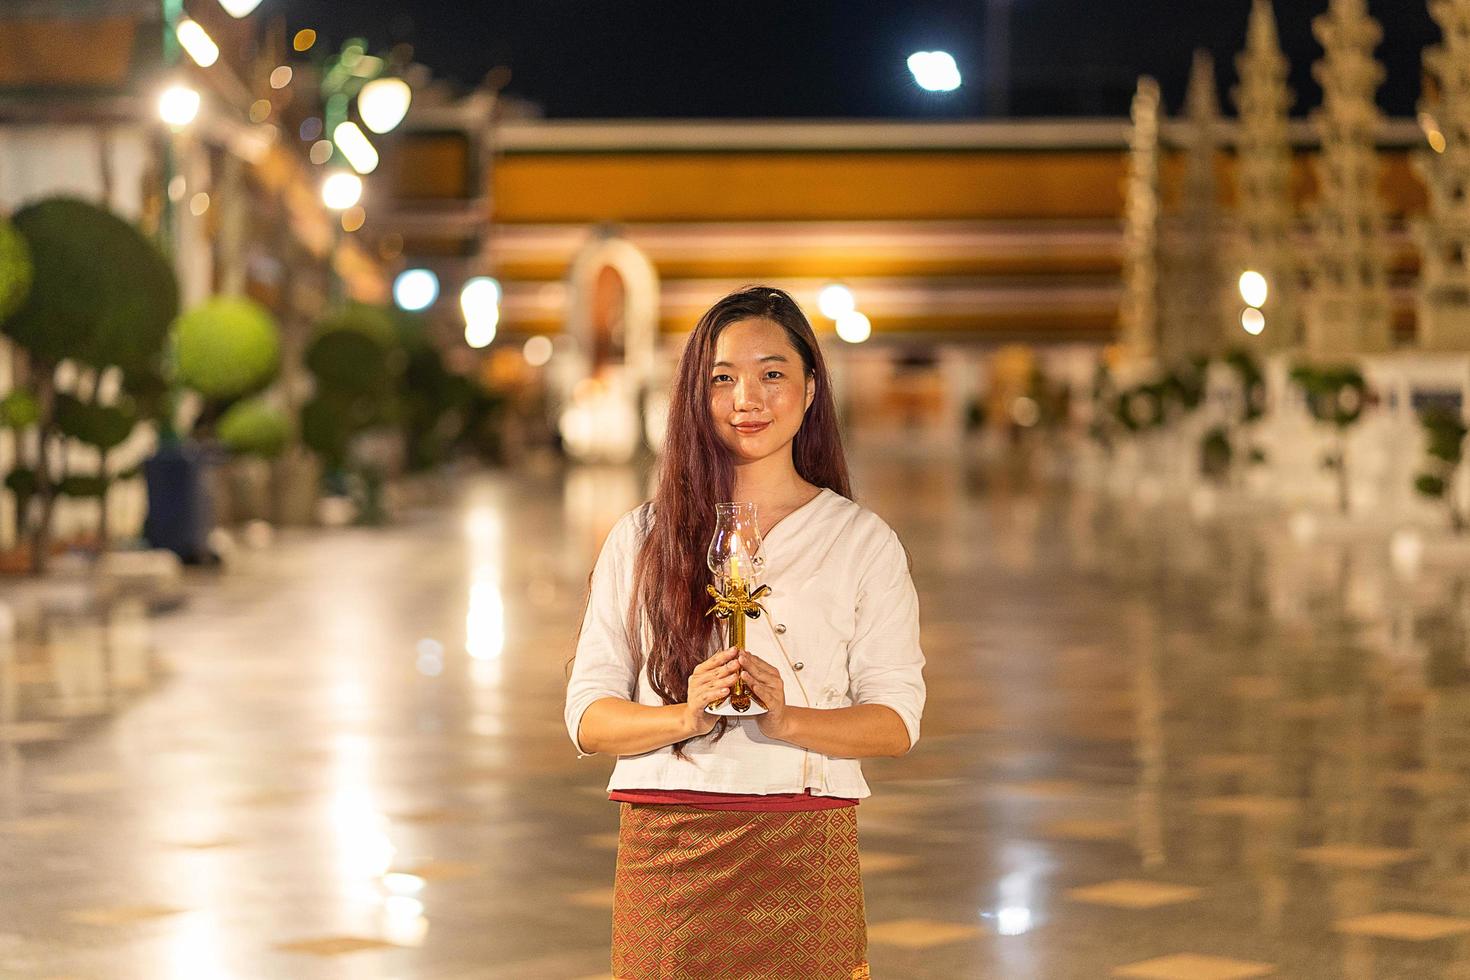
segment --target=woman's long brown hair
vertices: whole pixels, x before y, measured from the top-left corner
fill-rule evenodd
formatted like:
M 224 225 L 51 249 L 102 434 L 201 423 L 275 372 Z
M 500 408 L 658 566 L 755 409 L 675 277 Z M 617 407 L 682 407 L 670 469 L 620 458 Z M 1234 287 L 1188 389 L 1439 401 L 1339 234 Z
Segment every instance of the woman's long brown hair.
M 704 587 L 712 580 L 705 558 L 714 527 L 714 503 L 733 499 L 734 467 L 728 451 L 716 433 L 710 408 L 710 372 L 720 334 L 733 322 L 763 318 L 779 325 L 802 360 L 806 377 L 815 379 L 814 395 L 791 448 L 796 471 L 806 482 L 852 497 L 828 371 L 809 321 L 789 293 L 768 287 L 751 286 L 723 297 L 700 318 L 685 346 L 672 387 L 664 447 L 650 528 L 636 556 L 628 623 L 637 658 L 638 642 L 646 626 L 652 639 L 647 662 L 650 685 L 667 705 L 686 702 L 689 678 L 696 666 L 719 649 L 713 619 L 704 614 L 710 602 Z M 711 734 L 717 742 L 729 725 L 722 717 Z M 681 759 L 688 740 L 675 744 L 674 751 Z

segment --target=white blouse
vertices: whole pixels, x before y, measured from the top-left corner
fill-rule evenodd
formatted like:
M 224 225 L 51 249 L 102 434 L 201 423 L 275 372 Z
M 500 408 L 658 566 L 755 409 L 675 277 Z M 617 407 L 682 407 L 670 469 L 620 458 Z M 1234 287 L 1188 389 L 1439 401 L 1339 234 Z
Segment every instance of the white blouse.
M 910 746 L 918 740 L 925 697 L 917 599 L 905 550 L 893 530 L 877 515 L 831 490 L 826 489 L 778 522 L 762 541 L 766 584 L 773 590 L 761 601 L 768 614 L 747 623 L 746 648 L 780 671 L 788 704 L 834 709 L 854 704 L 884 704 L 898 713 L 908 731 Z M 870 794 L 857 759 L 831 757 L 762 735 L 754 719 L 737 719 L 718 742 L 703 736 L 685 745 L 686 760 L 674 757 L 671 745 L 617 760 L 607 789 L 675 789 L 754 794 L 798 793 L 808 789 L 815 795 L 862 799 Z M 609 534 L 593 571 L 590 597 L 567 690 L 564 721 L 581 758 L 587 754 L 576 740 L 586 707 L 602 697 L 614 697 L 654 706 L 664 703 L 649 683 L 646 665 L 637 677 L 626 617 L 637 548 L 652 509 L 649 503 L 621 517 Z

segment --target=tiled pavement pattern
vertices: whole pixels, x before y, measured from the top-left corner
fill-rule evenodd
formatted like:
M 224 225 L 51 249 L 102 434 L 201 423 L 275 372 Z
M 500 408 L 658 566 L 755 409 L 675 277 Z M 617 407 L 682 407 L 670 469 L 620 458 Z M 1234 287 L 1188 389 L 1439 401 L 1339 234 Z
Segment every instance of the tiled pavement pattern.
M 909 757 L 866 764 L 876 795 L 859 809 L 874 976 L 882 979 L 1470 977 L 1470 668 L 1466 667 L 1467 581 L 1441 568 L 1401 582 L 1387 570 L 1382 542 L 1296 544 L 1280 519 L 1193 521 L 1182 511 L 1140 509 L 1034 483 L 1011 470 L 888 451 L 857 455 L 860 497 L 897 527 L 911 552 L 922 601 L 930 696 L 923 741 Z M 639 477 L 623 469 L 475 476 L 442 509 L 416 512 L 391 529 L 284 535 L 222 576 L 195 574 L 188 607 L 152 622 L 151 643 L 166 672 L 154 687 L 111 715 L 100 630 L 76 627 L 0 656 L 0 977 L 159 980 L 366 978 L 517 980 L 606 978 L 616 808 L 601 797 L 609 760 L 576 759 L 560 724 L 562 685 L 591 557 L 612 520 L 641 497 Z

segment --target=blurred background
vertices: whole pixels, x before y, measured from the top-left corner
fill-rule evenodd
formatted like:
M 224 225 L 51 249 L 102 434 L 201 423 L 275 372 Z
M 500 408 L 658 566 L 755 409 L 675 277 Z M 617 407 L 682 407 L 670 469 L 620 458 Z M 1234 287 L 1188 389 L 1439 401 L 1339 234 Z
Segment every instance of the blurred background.
M 722 294 L 752 282 L 789 289 L 811 317 L 831 367 L 858 500 L 898 529 L 914 558 L 931 690 L 923 741 L 903 760 L 873 760 L 860 819 L 875 977 L 1470 976 L 1470 543 L 1464 453 L 1470 356 L 1470 0 L 1079 4 L 1060 0 L 422 3 L 415 0 L 7 0 L 0 8 L 0 926 L 0 976 L 605 978 L 616 809 L 601 799 L 609 761 L 574 758 L 559 706 L 591 564 L 611 523 L 652 492 L 673 368 L 692 323 Z

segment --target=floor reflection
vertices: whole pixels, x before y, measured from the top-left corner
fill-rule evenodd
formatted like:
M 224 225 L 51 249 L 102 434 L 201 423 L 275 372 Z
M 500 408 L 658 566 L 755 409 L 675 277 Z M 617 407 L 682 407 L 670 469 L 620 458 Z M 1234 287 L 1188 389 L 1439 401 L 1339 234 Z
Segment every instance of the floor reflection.
M 1391 559 L 1389 542 L 1318 523 L 1209 507 L 1146 506 L 1067 490 L 1041 466 L 985 465 L 913 446 L 859 445 L 853 451 L 860 499 L 894 523 L 912 554 L 922 602 L 930 697 L 923 741 L 909 757 L 866 764 L 876 795 L 859 810 L 875 977 L 1470 977 L 1470 570 Z M 560 723 L 562 687 L 592 559 L 609 526 L 647 492 L 647 471 L 601 467 L 471 478 L 448 509 L 416 512 L 391 528 L 284 534 L 222 576 L 190 580 L 187 607 L 151 621 L 138 603 L 0 618 L 0 908 L 0 976 L 605 978 L 616 810 L 603 797 L 608 760 L 576 759 Z

